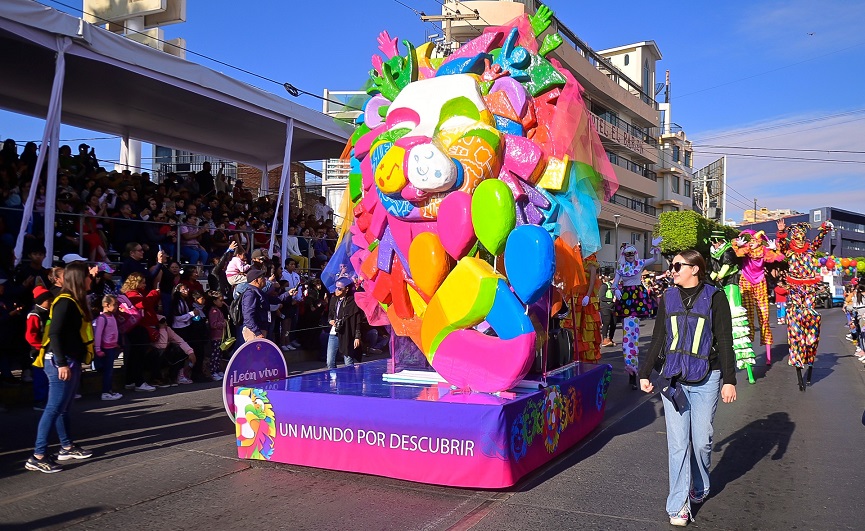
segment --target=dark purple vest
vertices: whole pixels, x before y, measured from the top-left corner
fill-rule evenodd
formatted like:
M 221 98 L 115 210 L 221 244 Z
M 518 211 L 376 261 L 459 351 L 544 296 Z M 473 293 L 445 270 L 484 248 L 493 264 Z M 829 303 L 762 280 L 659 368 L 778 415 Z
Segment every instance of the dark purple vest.
M 684 305 L 680 289 L 676 287 L 669 288 L 664 295 L 666 320 L 666 358 L 661 374 L 666 378 L 677 377 L 680 381 L 695 383 L 705 379 L 710 369 L 709 358 L 713 344 L 711 303 L 712 297 L 717 290 L 713 285 L 704 284 L 702 290 L 696 295 L 690 310 Z

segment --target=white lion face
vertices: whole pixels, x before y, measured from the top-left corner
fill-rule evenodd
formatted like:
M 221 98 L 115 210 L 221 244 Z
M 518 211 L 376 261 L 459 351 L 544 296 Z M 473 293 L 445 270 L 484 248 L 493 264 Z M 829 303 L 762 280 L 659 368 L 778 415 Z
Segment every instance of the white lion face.
M 415 188 L 429 193 L 446 191 L 452 187 L 457 180 L 458 174 L 456 166 L 452 160 L 435 145 L 430 143 L 413 146 L 409 151 L 406 163 L 407 177 L 409 181 Z

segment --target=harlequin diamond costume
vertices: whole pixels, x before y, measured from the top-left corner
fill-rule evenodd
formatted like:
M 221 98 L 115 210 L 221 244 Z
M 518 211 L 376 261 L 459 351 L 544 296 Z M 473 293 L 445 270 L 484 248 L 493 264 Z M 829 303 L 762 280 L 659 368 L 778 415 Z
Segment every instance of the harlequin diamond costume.
M 740 260 L 733 251 L 732 246 L 722 231 L 713 231 L 711 236 L 712 248 L 710 258 L 712 271 L 710 277 L 724 292 L 731 308 L 733 337 L 737 368 L 747 370 L 749 383 L 755 383 L 751 367 L 755 362 L 755 357 L 750 338 L 750 327 L 747 312 L 742 303 L 741 291 L 739 286 L 740 268 L 739 264 Z
M 816 289 L 821 279 L 819 265 L 815 263 L 814 256 L 828 232 L 835 228 L 830 222 L 823 223 L 816 236 L 811 242 L 807 241 L 807 230 L 812 227 L 807 222 L 797 223 L 791 226 L 788 233 L 784 220 L 779 220 L 777 237 L 779 250 L 787 257 L 789 268 L 787 279 L 789 291 L 787 301 L 787 320 L 789 351 L 789 365 L 796 367 L 799 389 L 804 392 L 806 388 L 806 383 L 811 384 L 812 366 L 816 356 L 820 334 L 821 316 L 814 308 L 816 300 Z M 807 367 L 807 380 L 803 382 L 802 369 Z
M 750 229 L 741 232 L 738 238 L 731 242 L 732 248 L 738 257 L 742 258 L 742 272 L 739 282 L 743 306 L 745 307 L 750 324 L 750 338 L 753 343 L 756 328 L 760 327 L 760 338 L 761 344 L 766 346 L 766 355 L 767 365 L 771 364 L 771 347 L 773 339 L 769 321 L 768 298 L 764 267 L 766 263 L 775 262 L 783 260 L 783 255 L 774 249 L 774 244 L 770 244 L 763 231 L 756 232 Z
M 631 244 L 622 244 L 617 270 L 613 282 L 616 297 L 615 306 L 615 316 L 622 321 L 623 331 L 622 347 L 625 363 L 625 368 L 628 373 L 632 389 L 637 390 L 636 376 L 638 369 L 638 360 L 640 325 L 640 318 L 651 317 L 654 313 L 657 303 L 642 283 L 641 273 L 648 266 L 656 263 L 660 255 L 659 245 L 662 239 L 658 237 L 652 241 L 652 251 L 653 257 L 645 260 L 638 258 L 637 249 Z

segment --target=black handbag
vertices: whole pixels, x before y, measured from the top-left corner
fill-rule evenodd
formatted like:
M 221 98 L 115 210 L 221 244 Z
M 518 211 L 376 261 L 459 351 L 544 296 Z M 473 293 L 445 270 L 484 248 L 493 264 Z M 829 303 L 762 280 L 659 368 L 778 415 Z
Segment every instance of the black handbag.
M 676 411 L 680 413 L 688 409 L 689 403 L 688 399 L 684 392 L 680 383 L 674 378 L 671 380 L 660 376 L 656 384 L 660 389 L 661 394 L 669 400 Z

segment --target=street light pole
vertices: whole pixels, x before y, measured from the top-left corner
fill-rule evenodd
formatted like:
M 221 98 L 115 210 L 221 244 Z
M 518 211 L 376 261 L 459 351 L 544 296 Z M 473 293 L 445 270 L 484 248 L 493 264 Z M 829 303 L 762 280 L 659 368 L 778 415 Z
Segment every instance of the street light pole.
M 619 238 L 618 231 L 621 215 L 616 214 L 613 215 L 615 224 L 615 235 L 614 259 L 614 263 L 618 261 L 618 257 L 615 253 L 618 252 L 619 244 Z

